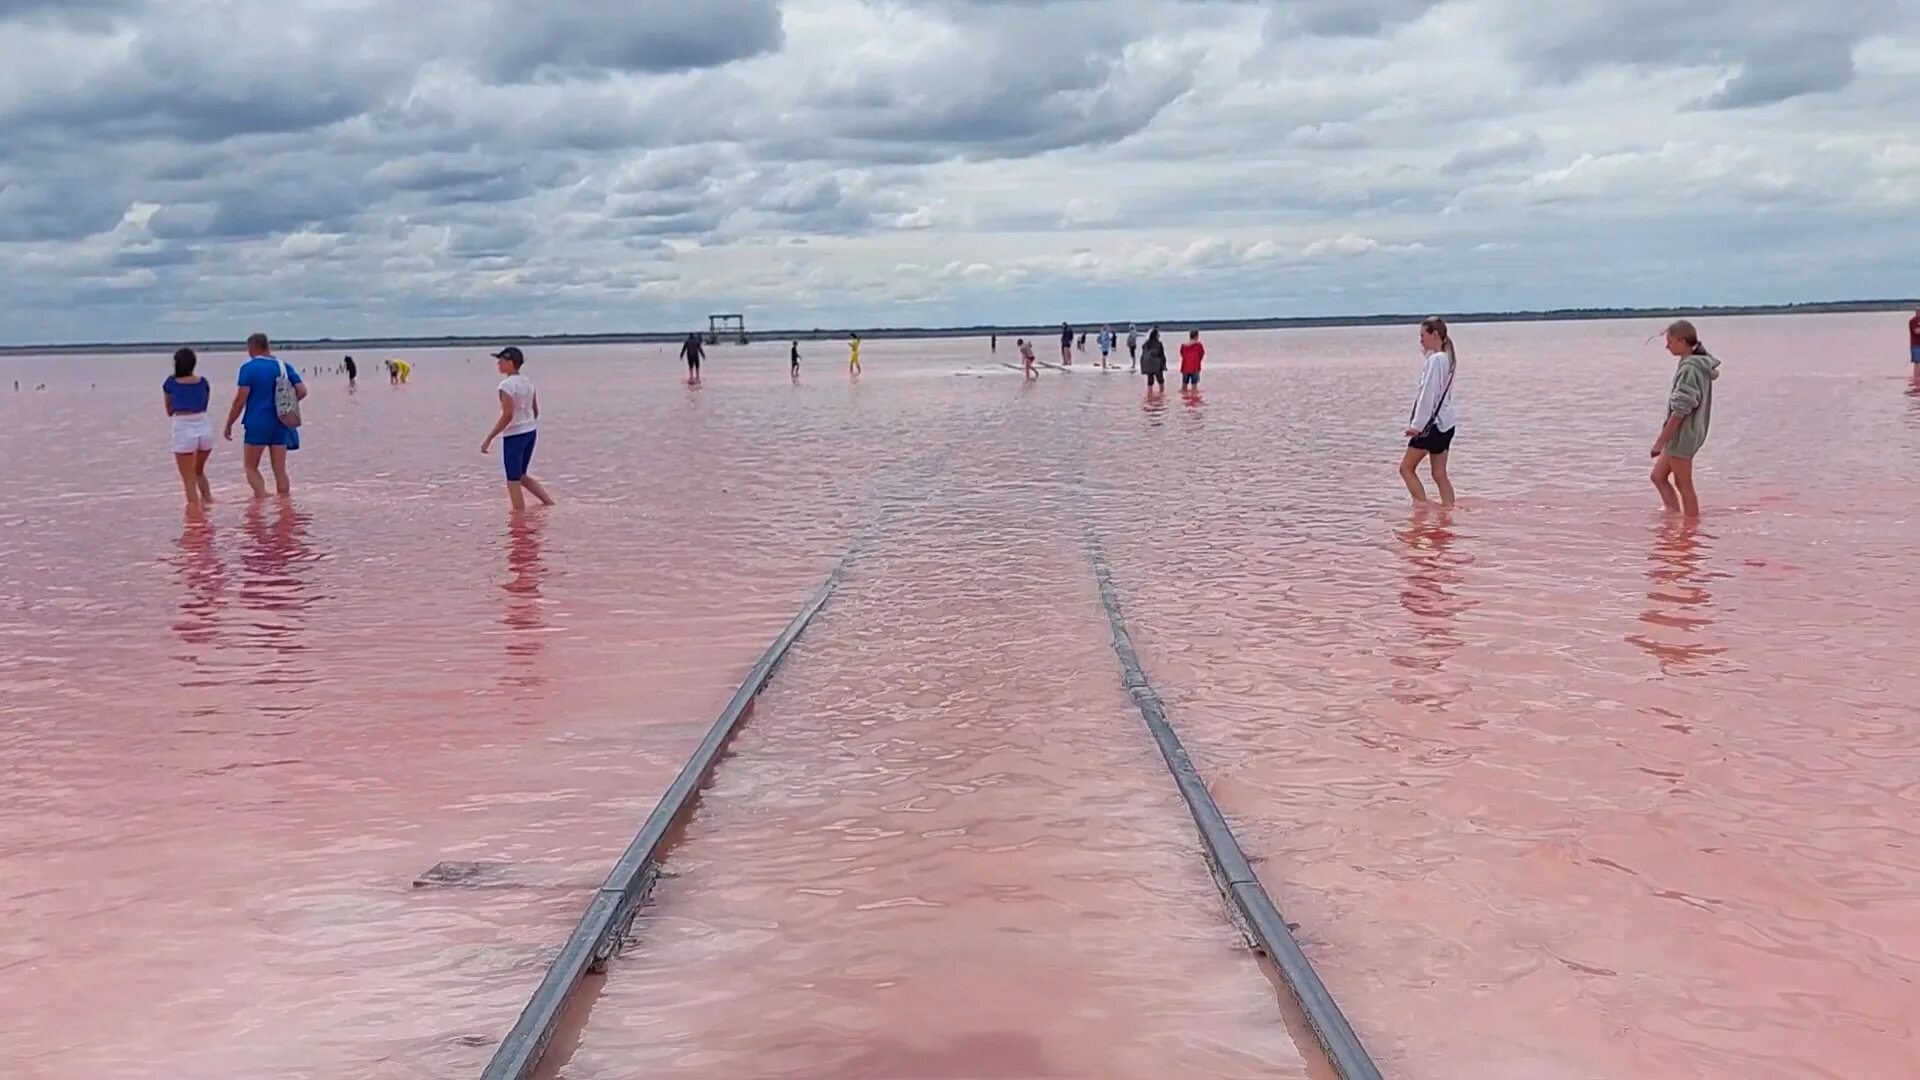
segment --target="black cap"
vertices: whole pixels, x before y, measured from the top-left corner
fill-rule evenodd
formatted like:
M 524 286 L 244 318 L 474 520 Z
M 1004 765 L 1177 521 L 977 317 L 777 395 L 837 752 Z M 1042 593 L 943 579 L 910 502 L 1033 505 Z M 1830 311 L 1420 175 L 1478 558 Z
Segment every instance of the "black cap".
M 516 364 L 523 364 L 525 359 L 521 350 L 514 346 L 509 346 L 496 353 L 492 354 L 493 358 L 507 360 Z

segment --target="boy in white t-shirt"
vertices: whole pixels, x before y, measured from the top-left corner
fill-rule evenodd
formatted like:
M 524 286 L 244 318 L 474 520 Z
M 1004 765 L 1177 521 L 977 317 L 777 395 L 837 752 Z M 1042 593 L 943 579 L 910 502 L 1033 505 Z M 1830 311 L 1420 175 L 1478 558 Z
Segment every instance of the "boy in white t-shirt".
M 500 373 L 505 376 L 497 389 L 501 412 L 494 426 L 482 443 L 481 453 L 488 453 L 495 438 L 501 438 L 506 479 L 510 501 L 515 510 L 525 510 L 523 489 L 532 492 L 543 505 L 551 506 L 555 502 L 541 484 L 528 473 L 535 446 L 539 408 L 537 395 L 531 382 L 521 371 L 525 361 L 522 351 L 518 347 L 509 346 L 494 354 Z

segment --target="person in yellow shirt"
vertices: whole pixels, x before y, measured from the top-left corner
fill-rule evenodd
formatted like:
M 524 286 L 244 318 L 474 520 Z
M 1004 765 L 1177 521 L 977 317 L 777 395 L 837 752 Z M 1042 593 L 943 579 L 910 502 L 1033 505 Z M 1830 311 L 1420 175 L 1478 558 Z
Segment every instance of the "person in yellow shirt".
M 857 334 L 849 334 L 849 366 L 850 374 L 857 375 L 861 372 L 860 352 L 861 342 Z

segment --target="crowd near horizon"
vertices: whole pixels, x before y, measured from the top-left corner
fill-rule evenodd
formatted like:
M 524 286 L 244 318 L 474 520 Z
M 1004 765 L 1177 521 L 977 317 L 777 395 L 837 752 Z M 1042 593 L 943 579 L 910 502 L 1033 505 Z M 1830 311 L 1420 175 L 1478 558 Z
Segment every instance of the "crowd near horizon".
M 266 333 L 248 336 L 218 441 L 233 442 L 236 426 L 242 433 L 242 472 L 253 499 L 292 494 L 289 455 L 301 448 L 302 406 L 311 390 L 298 368 L 278 358 Z M 1682 319 L 1664 328 L 1664 349 L 1675 361 L 1674 373 L 1650 450 L 1650 481 L 1664 508 L 1691 520 L 1702 516 L 1693 464 L 1707 443 L 1713 420 L 1714 388 L 1723 368 L 1691 321 Z M 1434 315 L 1417 325 L 1422 362 L 1405 429 L 1398 474 L 1416 508 L 1434 505 L 1418 472 L 1424 462 L 1440 508 L 1452 508 L 1458 500 L 1448 467 L 1459 423 L 1460 353 L 1446 319 Z M 486 455 L 499 442 L 509 505 L 524 511 L 528 493 L 544 507 L 557 502 L 531 471 L 541 408 L 520 346 L 506 346 L 491 354 L 502 378 L 495 391 L 497 410 L 479 448 Z M 163 383 L 164 407 L 171 424 L 170 446 L 189 511 L 198 511 L 216 502 L 207 468 L 216 446 L 212 421 L 213 390 L 194 349 L 184 346 L 173 354 L 173 373 Z M 1101 372 L 1118 371 L 1117 351 L 1125 345 L 1128 373 L 1143 377 L 1149 400 L 1165 393 L 1168 356 L 1160 327 L 1127 326 L 1124 340 L 1109 323 L 1093 331 L 1062 322 L 1057 364 L 1038 360 L 1034 341 L 1024 336 L 1015 339 L 1016 367 L 1030 385 L 1046 370 L 1076 371 L 1075 356 L 1087 354 L 1090 333 Z M 1208 351 L 1198 329 L 1190 329 L 1178 347 L 1181 394 L 1197 397 Z M 677 354 L 687 365 L 687 385 L 700 388 L 708 340 L 696 331 L 684 339 Z M 1908 321 L 1908 356 L 1914 382 L 1920 386 L 1920 309 Z M 415 369 L 410 362 L 395 357 L 382 364 L 392 387 L 409 385 Z M 348 354 L 325 370 L 345 376 L 350 393 L 358 388 L 359 364 Z M 846 337 L 848 377 L 857 380 L 863 372 L 859 334 Z M 791 379 L 801 379 L 803 355 L 797 338 L 787 351 Z M 999 333 L 987 334 L 988 355 L 998 358 Z

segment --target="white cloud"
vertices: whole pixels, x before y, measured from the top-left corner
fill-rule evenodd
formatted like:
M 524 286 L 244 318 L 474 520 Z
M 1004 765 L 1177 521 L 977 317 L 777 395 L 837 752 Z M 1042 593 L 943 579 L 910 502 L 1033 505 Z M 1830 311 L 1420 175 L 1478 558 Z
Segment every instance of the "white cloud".
M 638 329 L 682 324 L 716 306 L 748 308 L 756 325 L 1054 319 L 1145 306 L 1219 315 L 1817 298 L 1910 292 L 1909 224 L 1920 210 L 1920 151 L 1910 107 L 1920 96 L 1920 0 L 1862 0 L 1835 8 L 1756 0 L 1739 17 L 1645 0 L 1574 0 L 1551 10 L 1517 0 L 1101 0 L 1095 20 L 1083 0 L 716 0 L 712 3 L 486 0 L 451 8 L 375 0 L 14 0 L 0 5 L 0 146 L 1 340 L 217 334 L 271 312 L 281 335 Z M 1686 237 L 1649 261 L 1648 237 Z

